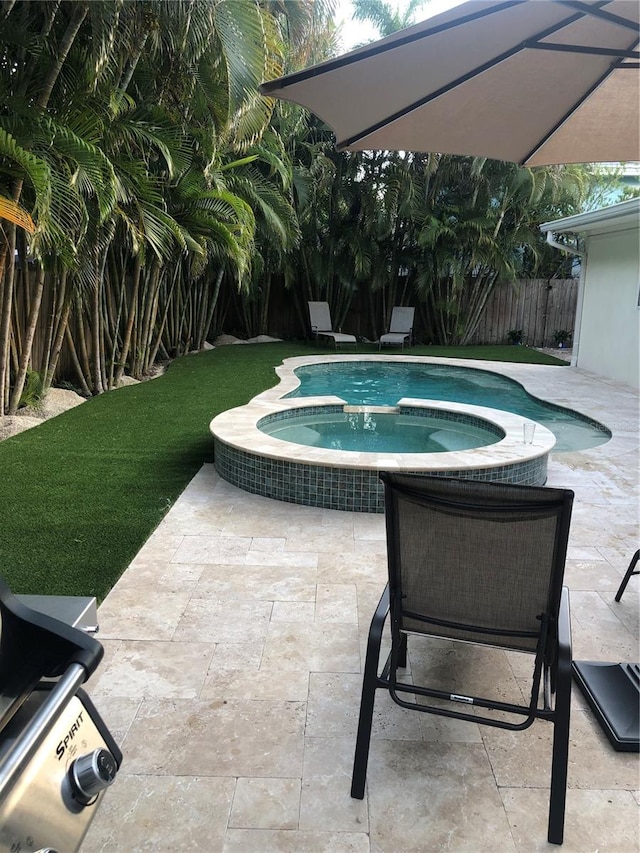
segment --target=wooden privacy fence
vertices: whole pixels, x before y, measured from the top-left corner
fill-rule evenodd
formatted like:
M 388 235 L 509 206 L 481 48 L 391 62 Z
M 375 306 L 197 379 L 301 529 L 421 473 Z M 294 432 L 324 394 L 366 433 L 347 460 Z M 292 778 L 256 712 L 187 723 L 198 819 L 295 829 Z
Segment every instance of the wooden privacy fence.
M 537 347 L 554 346 L 554 331 L 563 330 L 574 331 L 578 283 L 577 279 L 524 279 L 513 283 L 502 283 L 497 285 L 490 296 L 479 324 L 468 343 L 475 344 L 507 344 L 509 330 L 523 330 L 523 343 Z M 298 293 L 297 299 L 281 285 L 274 285 L 271 290 L 266 332 L 277 337 L 300 338 L 310 335 L 306 298 Z M 371 340 L 377 339 L 375 334 L 385 330 L 380 291 L 372 295 L 361 284 L 354 294 L 344 326 L 344 330 Z M 428 342 L 428 334 L 425 329 L 419 297 L 406 294 L 406 303 L 417 307 L 414 333 L 417 341 Z M 225 315 L 224 331 L 232 331 L 243 337 L 242 321 L 234 306 Z M 241 300 L 236 294 L 235 303 Z
M 507 343 L 509 330 L 523 330 L 523 343 L 536 347 L 547 347 L 556 345 L 554 333 L 561 330 L 574 332 L 578 283 L 577 279 L 532 279 L 520 281 L 514 284 L 499 284 L 490 296 L 479 324 L 470 343 L 495 344 Z
M 534 347 L 553 346 L 555 330 L 574 330 L 578 283 L 575 279 L 522 280 L 514 284 L 497 285 L 487 303 L 485 311 L 469 343 L 498 344 L 507 343 L 509 330 L 522 330 L 524 343 Z M 309 335 L 306 297 L 288 291 L 281 285 L 272 287 L 266 319 L 266 333 L 287 339 L 300 339 Z M 372 295 L 362 285 L 355 293 L 344 327 L 354 334 L 373 340 L 384 326 L 380 293 Z M 53 283 L 49 279 L 43 296 L 42 307 L 33 345 L 31 362 L 32 368 L 42 373 L 45 367 L 47 346 L 50 340 L 46 322 L 56 311 L 56 293 Z M 222 316 L 210 331 L 211 337 L 223 330 L 246 338 L 262 331 L 246 329 L 241 309 L 242 298 L 235 290 L 220 302 L 225 305 Z M 64 342 L 55 381 L 63 379 L 75 381 L 76 375 L 68 342 Z M 26 295 L 20 287 L 14 303 L 15 320 L 19 336 L 25 327 L 28 311 Z M 416 316 L 415 338 L 420 342 L 427 340 L 418 309 Z M 75 337 L 78 327 L 78 319 L 76 315 L 71 318 L 70 330 Z M 419 300 L 408 295 L 406 302 L 420 308 Z M 90 345 L 89 330 L 85 328 L 86 345 Z

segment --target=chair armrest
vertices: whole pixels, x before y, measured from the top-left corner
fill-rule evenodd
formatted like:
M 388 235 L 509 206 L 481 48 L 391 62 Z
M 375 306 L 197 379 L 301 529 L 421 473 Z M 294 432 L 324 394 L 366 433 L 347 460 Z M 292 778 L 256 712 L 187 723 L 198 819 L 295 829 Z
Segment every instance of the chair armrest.
M 372 618 L 368 638 L 367 651 L 374 648 L 379 650 L 384 625 L 390 609 L 389 586 L 387 583 Z
M 558 677 L 560 678 L 564 675 L 570 677 L 571 670 L 572 652 L 569 595 L 569 591 L 566 586 L 562 588 L 560 605 L 558 617 Z
M 562 589 L 561 597 L 558 620 L 558 641 L 559 647 L 563 647 L 563 650 L 571 655 L 571 628 L 570 621 L 569 590 L 565 585 Z

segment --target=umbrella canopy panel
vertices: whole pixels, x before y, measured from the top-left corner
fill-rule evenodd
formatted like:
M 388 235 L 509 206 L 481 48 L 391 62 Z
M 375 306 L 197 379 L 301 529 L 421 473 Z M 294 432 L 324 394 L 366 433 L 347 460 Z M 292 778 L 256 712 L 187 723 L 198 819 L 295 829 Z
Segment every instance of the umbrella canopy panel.
M 638 52 L 640 4 L 633 0 L 546 0 L 515 0 L 500 2 L 471 1 L 373 44 L 311 68 L 262 85 L 262 93 L 294 102 L 319 115 L 335 132 L 339 150 L 413 150 L 489 157 L 529 165 L 562 163 L 640 160 L 640 56 Z

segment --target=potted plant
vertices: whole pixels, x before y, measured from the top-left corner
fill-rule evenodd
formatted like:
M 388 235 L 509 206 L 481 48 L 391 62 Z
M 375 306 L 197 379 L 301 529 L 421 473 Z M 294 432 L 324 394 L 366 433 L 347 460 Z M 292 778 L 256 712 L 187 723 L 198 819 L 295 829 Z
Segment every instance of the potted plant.
M 512 329 L 507 332 L 507 338 L 510 344 L 515 345 L 522 345 L 524 336 L 524 331 L 521 329 Z
M 570 345 L 573 331 L 569 330 L 562 329 L 554 331 L 553 338 L 555 343 L 558 348 L 564 348 Z

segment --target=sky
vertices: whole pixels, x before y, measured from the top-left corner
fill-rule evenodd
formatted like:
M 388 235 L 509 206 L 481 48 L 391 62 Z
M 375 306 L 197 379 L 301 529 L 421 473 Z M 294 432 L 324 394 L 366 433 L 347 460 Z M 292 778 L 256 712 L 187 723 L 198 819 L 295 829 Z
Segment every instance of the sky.
M 352 21 L 352 7 L 351 0 L 337 0 L 336 22 L 343 21 L 343 50 L 346 52 L 361 44 L 378 39 L 379 35 L 374 27 L 368 23 L 356 22 Z M 464 0 L 429 0 L 416 12 L 414 24 L 419 22 L 460 4 Z M 389 4 L 402 9 L 409 4 L 405 0 L 386 0 Z

